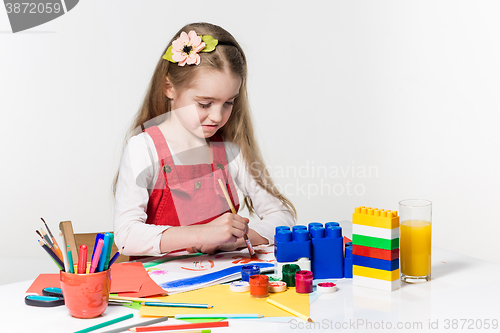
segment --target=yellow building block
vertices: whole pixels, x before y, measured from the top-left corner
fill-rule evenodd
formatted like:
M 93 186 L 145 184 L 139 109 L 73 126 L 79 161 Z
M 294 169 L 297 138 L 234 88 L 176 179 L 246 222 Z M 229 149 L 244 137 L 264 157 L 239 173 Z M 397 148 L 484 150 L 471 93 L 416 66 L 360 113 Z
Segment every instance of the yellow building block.
M 353 215 L 353 219 L 352 223 L 362 225 L 381 228 L 390 229 L 399 228 L 399 217 L 396 211 L 387 210 L 374 208 L 361 206 L 362 207 L 356 207 Z
M 357 265 L 353 265 L 353 276 L 355 275 L 382 280 L 389 281 L 393 281 L 399 279 L 400 275 L 399 268 L 392 271 L 381 270 Z

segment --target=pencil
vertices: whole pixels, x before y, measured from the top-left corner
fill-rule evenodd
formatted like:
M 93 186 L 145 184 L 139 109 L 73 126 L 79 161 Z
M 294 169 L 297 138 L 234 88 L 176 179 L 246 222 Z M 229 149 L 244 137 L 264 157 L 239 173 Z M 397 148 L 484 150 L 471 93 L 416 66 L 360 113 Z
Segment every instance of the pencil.
M 120 255 L 121 254 L 121 250 L 122 252 L 124 248 L 123 246 L 122 249 L 117 251 L 110 261 L 109 263 L 109 267 L 111 267 L 111 266 L 117 259 Z
M 195 328 L 203 328 L 224 327 L 228 327 L 230 322 L 224 321 L 221 322 L 217 322 L 197 323 L 188 324 L 166 325 L 162 326 L 142 327 L 144 326 L 130 328 L 129 330 L 135 332 L 161 331 L 172 330 L 192 329 Z
M 47 224 L 43 218 L 40 219 L 44 222 L 44 223 L 50 236 L 52 240 L 53 245 L 56 252 L 59 256 L 62 260 L 63 259 L 63 255 L 57 242 L 50 229 Z
M 296 316 L 303 319 L 308 322 L 313 322 L 313 320 L 307 316 L 298 312 L 279 303 L 273 300 L 268 298 L 267 301 L 269 303 L 279 308 Z
M 69 272 L 69 263 L 67 253 L 68 252 L 64 251 L 62 252 L 63 256 L 63 260 L 64 264 L 65 272 Z M 60 233 L 59 236 L 61 240 L 63 248 L 64 250 L 66 247 L 66 245 L 65 240 L 62 233 Z
M 47 245 L 43 244 L 42 241 L 38 240 L 38 242 L 43 249 L 48 253 L 59 268 L 60 270 L 64 270 L 64 265 L 60 260 L 55 254 L 55 253 L 50 250 Z
M 158 302 L 143 302 L 142 305 L 150 306 L 165 307 L 175 307 L 196 308 L 213 308 L 213 306 L 212 305 L 204 304 L 181 303 Z
M 123 297 L 111 294 L 109 295 L 109 299 L 120 300 L 127 300 L 139 302 L 151 301 L 152 302 L 163 302 L 163 301 L 159 299 L 149 298 L 143 298 L 127 297 Z
M 67 248 L 68 248 L 67 256 L 68 254 L 69 269 L 69 273 L 74 273 L 74 266 L 73 262 L 72 251 L 68 249 L 70 248 L 68 244 Z
M 103 332 L 101 333 L 117 333 L 122 332 L 134 327 L 137 327 L 137 325 L 146 326 L 161 322 L 168 320 L 168 317 L 159 317 L 161 318 L 156 318 L 148 321 L 140 322 L 142 323 L 127 326 L 118 328 L 111 330 Z
M 263 315 L 255 314 L 176 314 L 174 318 L 177 319 L 210 319 L 217 318 L 238 319 L 256 319 L 265 317 Z
M 74 333 L 84 333 L 96 330 L 100 328 L 108 326 L 131 318 L 134 317 L 134 314 L 130 313 L 132 314 L 124 315 L 124 316 L 113 319 L 100 324 L 95 325 L 82 330 L 77 331 Z
M 232 203 L 225 187 L 220 178 L 218 181 L 230 208 L 232 213 L 234 214 L 238 214 L 237 213 Z M 252 257 L 255 253 L 255 252 L 247 235 L 245 233 L 243 237 L 244 239 L 250 254 Z

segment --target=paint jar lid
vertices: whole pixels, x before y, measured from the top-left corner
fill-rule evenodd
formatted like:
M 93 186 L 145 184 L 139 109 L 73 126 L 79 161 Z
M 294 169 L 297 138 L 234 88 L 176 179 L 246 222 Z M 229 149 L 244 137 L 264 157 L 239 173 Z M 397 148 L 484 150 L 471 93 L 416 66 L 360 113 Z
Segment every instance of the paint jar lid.
M 273 281 L 269 282 L 269 292 L 275 293 L 280 292 L 286 291 L 287 289 L 287 285 L 285 282 L 281 281 Z
M 322 282 L 317 284 L 317 291 L 321 292 L 322 293 L 332 293 L 337 291 L 337 287 L 335 283 L 329 282 Z
M 234 281 L 236 282 L 232 282 L 229 286 L 230 291 L 235 292 L 247 292 L 250 290 L 250 286 L 248 282 L 244 281 Z

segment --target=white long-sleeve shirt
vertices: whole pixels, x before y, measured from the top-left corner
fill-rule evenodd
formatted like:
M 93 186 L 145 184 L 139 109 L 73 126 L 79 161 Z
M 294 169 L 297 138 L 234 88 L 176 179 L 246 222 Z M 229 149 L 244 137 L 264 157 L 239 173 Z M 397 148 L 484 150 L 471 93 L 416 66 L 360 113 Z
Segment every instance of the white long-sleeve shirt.
M 148 200 L 159 173 L 158 155 L 152 139 L 147 133 L 143 132 L 130 139 L 123 153 L 116 190 L 114 217 L 114 239 L 119 249 L 124 247 L 123 255 L 161 255 L 160 244 L 162 232 L 171 226 L 161 226 L 146 224 Z M 273 244 L 275 227 L 280 225 L 291 226 L 295 225 L 295 219 L 281 202 L 256 183 L 248 171 L 239 151 L 238 145 L 228 142 L 224 142 L 228 164 L 228 170 L 235 183 L 244 196 L 249 196 L 252 200 L 255 212 L 259 220 L 250 222 L 249 227 Z M 183 165 L 178 158 L 172 153 L 173 160 L 175 165 Z

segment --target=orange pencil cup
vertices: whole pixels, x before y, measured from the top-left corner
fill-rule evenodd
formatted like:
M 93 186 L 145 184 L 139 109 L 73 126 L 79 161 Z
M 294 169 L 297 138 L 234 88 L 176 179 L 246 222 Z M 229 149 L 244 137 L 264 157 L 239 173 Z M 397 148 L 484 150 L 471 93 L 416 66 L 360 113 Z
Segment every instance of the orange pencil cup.
M 89 274 L 74 274 L 61 271 L 60 276 L 61 287 L 66 306 L 72 317 L 87 319 L 96 317 L 102 314 L 106 309 L 108 305 L 111 277 L 109 268 L 108 270 L 101 272 Z

